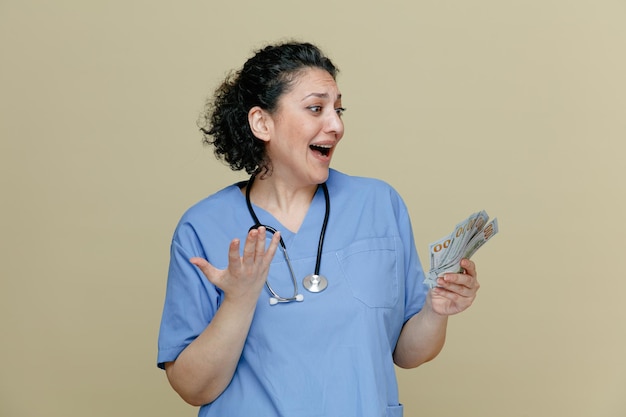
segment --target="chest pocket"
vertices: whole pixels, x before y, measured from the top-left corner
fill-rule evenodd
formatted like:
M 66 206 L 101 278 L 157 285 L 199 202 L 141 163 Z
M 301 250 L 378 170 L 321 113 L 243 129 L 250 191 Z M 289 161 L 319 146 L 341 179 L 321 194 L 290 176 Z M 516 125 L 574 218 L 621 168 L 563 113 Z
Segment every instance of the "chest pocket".
M 353 296 L 369 307 L 391 308 L 398 302 L 399 294 L 399 259 L 401 251 L 399 249 L 400 242 L 393 238 L 375 238 L 357 241 L 337 253 L 338 262 L 347 281 Z

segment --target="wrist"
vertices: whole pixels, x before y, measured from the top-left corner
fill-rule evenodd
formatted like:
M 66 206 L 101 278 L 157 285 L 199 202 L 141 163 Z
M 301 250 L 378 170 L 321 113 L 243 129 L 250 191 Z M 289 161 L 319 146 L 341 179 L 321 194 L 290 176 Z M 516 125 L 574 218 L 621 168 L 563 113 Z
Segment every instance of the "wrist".
M 438 312 L 434 307 L 433 301 L 432 299 L 433 295 L 432 291 L 429 293 L 423 308 L 424 314 L 429 320 L 438 321 L 442 321 L 446 322 L 449 316 L 448 314 Z

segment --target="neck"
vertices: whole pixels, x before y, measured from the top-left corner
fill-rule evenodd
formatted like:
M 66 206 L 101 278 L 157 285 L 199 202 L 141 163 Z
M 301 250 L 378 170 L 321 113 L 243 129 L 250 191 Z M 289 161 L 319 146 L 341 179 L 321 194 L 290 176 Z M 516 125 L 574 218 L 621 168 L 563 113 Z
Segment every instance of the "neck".
M 254 178 L 250 193 L 250 198 L 251 202 L 269 212 L 287 228 L 293 232 L 297 232 L 304 219 L 312 201 L 317 189 L 318 185 L 310 185 L 298 187 L 283 181 L 279 181 L 271 176 L 264 179 Z

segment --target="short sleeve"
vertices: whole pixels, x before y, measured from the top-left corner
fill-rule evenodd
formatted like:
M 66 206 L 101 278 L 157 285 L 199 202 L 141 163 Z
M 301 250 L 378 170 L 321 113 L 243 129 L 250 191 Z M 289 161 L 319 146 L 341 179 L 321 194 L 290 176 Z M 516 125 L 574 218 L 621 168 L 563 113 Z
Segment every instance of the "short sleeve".
M 405 264 L 405 269 L 404 273 L 405 279 L 405 311 L 404 322 L 408 321 L 411 317 L 421 311 L 426 299 L 428 288 L 424 283 L 424 273 L 415 244 L 413 230 L 409 214 L 405 203 L 397 192 L 393 191 L 395 198 L 392 199 L 398 224 L 398 228 L 405 252 L 404 256 Z
M 160 368 L 164 368 L 164 362 L 174 361 L 183 350 L 208 326 L 218 307 L 221 299 L 221 292 L 212 284 L 196 266 L 190 263 L 189 259 L 196 256 L 207 258 L 191 226 L 187 224 L 183 224 L 178 227 L 171 245 L 171 250 L 165 299 L 158 341 L 158 353 L 157 364 Z

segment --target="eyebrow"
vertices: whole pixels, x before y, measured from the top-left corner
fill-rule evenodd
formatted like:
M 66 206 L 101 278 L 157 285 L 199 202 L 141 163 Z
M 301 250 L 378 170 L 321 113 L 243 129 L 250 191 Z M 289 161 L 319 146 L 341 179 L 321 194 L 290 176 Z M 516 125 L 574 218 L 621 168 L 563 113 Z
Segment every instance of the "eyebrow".
M 328 93 L 311 93 L 304 97 L 302 100 L 303 101 L 310 97 L 315 97 L 325 99 L 329 99 L 330 97 Z M 341 100 L 342 96 L 343 95 L 339 94 L 338 93 L 337 100 Z

